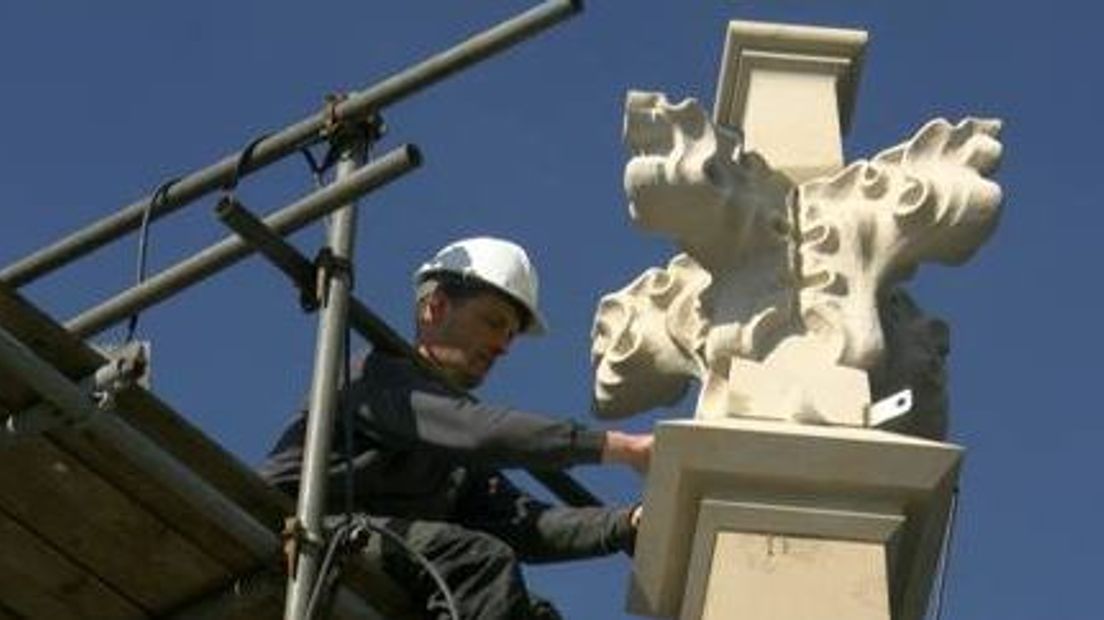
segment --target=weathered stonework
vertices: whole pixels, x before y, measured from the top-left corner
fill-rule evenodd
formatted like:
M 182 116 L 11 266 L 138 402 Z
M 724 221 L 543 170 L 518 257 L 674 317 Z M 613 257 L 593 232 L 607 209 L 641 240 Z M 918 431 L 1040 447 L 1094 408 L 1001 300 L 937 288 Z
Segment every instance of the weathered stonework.
M 681 253 L 600 301 L 594 326 L 595 404 L 600 416 L 621 416 L 673 402 L 699 382 L 695 419 L 659 421 L 647 480 L 628 600 L 633 613 L 686 620 L 770 617 L 775 620 L 921 620 L 925 615 L 950 516 L 963 448 L 907 435 L 941 438 L 946 432 L 948 327 L 923 311 L 902 286 L 922 262 L 960 263 L 968 259 L 993 231 L 999 217 L 1000 188 L 987 178 L 1000 159 L 999 122 L 989 120 L 931 121 L 900 145 L 845 166 L 842 149 L 868 38 L 865 31 L 735 20 L 728 25 L 713 118 L 691 99 L 672 104 L 660 93 L 629 93 L 624 134 L 631 156 L 624 173 L 632 220 L 642 229 L 673 239 Z

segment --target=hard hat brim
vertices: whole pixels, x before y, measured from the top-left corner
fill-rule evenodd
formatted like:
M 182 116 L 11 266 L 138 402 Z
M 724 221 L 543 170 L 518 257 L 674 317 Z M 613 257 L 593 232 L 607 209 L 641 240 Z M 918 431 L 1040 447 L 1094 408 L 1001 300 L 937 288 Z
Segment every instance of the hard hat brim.
M 525 300 L 506 289 L 482 278 L 472 272 L 459 272 L 455 270 L 442 268 L 433 268 L 426 263 L 416 272 L 414 282 L 416 287 L 429 278 L 446 276 L 474 284 L 500 295 L 524 313 L 528 319 L 525 323 L 525 328 L 519 333 L 530 336 L 543 336 L 549 332 L 548 322 L 538 309 L 531 307 Z

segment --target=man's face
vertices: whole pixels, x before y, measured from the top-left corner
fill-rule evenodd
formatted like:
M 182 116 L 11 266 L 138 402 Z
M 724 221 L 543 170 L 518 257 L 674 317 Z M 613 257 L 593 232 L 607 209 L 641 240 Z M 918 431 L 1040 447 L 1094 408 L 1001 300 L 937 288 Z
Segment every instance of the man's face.
M 464 388 L 472 389 L 480 384 L 499 356 L 505 354 L 520 328 L 519 318 L 512 304 L 500 295 L 489 291 L 457 301 L 438 291 L 431 294 L 422 311 L 422 332 L 419 345 L 423 352 Z

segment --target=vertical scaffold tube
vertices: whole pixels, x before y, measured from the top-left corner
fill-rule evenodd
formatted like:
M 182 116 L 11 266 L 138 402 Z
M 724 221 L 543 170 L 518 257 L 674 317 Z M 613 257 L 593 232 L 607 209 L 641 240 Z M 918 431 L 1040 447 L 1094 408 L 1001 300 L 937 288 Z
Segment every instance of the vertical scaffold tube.
M 285 620 L 305 620 L 311 591 L 318 576 L 322 549 L 313 542 L 322 540 L 328 465 L 337 401 L 338 384 L 342 371 L 351 279 L 349 271 L 338 268 L 322 275 L 326 280 L 319 319 L 312 385 L 296 514 L 297 534 L 302 537 L 296 549 L 297 556 L 293 562 L 294 569 L 288 579 L 288 593 L 285 605 Z M 336 264 L 352 262 L 357 208 L 355 200 L 333 214 L 327 241 Z M 353 174 L 364 157 L 366 144 L 360 140 L 346 148 L 338 165 L 336 175 L 339 180 Z

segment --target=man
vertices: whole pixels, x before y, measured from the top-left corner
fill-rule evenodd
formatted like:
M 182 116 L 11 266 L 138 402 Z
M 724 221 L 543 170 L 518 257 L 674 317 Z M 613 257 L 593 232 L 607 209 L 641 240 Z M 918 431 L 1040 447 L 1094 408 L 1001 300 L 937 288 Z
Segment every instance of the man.
M 408 551 L 384 538 L 382 546 L 383 568 L 423 606 L 429 618 L 448 618 L 445 594 L 432 573 L 440 573 L 463 619 L 516 620 L 559 617 L 553 609 L 528 594 L 518 563 L 556 561 L 631 551 L 639 517 L 639 509 L 550 507 L 519 490 L 497 470 L 504 468 L 557 469 L 588 463 L 624 464 L 644 473 L 652 451 L 652 436 L 586 429 L 577 423 L 476 402 L 453 387 L 476 388 L 519 333 L 541 334 L 546 328 L 537 303 L 537 275 L 523 249 L 509 241 L 483 237 L 459 241 L 447 246 L 415 273 L 416 348 L 420 356 L 444 375 L 451 386 L 421 369 L 414 361 L 375 353 L 366 358 L 360 376 L 343 392 L 340 406 L 354 419 L 350 454 L 343 449 L 344 427 L 338 428 L 329 474 L 328 512 L 338 514 L 351 505 L 355 511 L 367 513 L 429 561 L 435 571 L 426 570 Z M 284 433 L 261 471 L 270 481 L 293 495 L 297 492 L 305 423 L 301 415 Z

